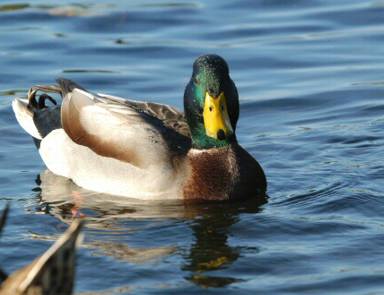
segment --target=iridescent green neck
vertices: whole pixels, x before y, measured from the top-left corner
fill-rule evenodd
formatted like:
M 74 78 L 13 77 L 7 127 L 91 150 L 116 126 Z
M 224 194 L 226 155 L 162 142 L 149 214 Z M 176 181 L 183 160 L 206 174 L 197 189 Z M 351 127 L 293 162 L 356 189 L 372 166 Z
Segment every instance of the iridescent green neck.
M 234 140 L 234 138 L 228 138 L 224 140 L 220 140 L 210 137 L 205 134 L 205 129 L 203 124 L 200 123 L 192 129 L 191 127 L 191 131 L 192 143 L 192 147 L 198 149 L 206 149 L 224 147 L 230 145 Z

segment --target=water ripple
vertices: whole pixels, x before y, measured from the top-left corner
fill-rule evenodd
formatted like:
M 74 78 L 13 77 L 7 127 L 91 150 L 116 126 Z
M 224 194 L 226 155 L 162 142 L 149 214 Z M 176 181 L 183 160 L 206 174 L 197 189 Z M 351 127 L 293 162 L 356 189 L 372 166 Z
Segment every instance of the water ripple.
M 172 1 L 63 1 L 57 4 L 41 0 L 0 3 L 0 61 L 2 72 L 0 76 L 0 207 L 11 200 L 11 215 L 0 241 L 0 264 L 10 273 L 40 255 L 71 221 L 74 211 L 88 220 L 84 245 L 79 251 L 76 291 L 80 294 L 158 293 L 299 294 L 379 294 L 382 290 L 383 208 L 384 107 L 383 68 L 383 1 L 311 0 Z M 171 104 L 182 108 L 184 87 L 190 77 L 194 57 L 205 53 L 216 53 L 226 57 L 240 94 L 241 113 L 237 131 L 238 140 L 264 167 L 269 183 L 268 198 L 254 202 L 189 206 L 179 203 L 149 203 L 117 198 L 83 190 L 66 179 L 54 177 L 46 171 L 31 139 L 18 127 L 10 105 L 14 96 L 24 96 L 31 85 L 51 83 L 59 76 L 74 79 L 89 90 Z

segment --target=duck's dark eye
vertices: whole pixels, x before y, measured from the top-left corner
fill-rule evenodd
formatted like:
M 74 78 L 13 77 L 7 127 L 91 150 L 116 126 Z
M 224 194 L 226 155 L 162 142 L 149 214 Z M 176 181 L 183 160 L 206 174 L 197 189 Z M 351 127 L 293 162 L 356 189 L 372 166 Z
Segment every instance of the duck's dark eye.
M 224 111 L 224 105 L 221 105 L 221 111 Z
M 213 111 L 213 107 L 211 105 L 209 108 L 210 113 L 211 112 Z
M 194 75 L 193 80 L 195 84 L 199 84 L 200 82 L 197 76 L 195 76 Z

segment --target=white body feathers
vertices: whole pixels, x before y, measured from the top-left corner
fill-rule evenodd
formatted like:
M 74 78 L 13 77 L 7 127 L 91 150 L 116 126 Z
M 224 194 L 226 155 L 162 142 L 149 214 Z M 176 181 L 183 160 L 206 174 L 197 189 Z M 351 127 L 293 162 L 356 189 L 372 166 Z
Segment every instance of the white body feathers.
M 27 107 L 27 101 L 17 98 L 13 102 L 13 107 L 18 123 L 33 137 L 41 140 L 39 152 L 48 169 L 54 173 L 71 179 L 78 185 L 87 189 L 109 194 L 142 199 L 173 199 L 182 198 L 182 187 L 187 176 L 184 169 L 176 171 L 168 152 L 166 143 L 162 141 L 162 137 L 158 130 L 146 122 L 136 111 L 125 104 L 113 102 L 108 103 L 108 96 L 96 97 L 91 94 L 79 89 L 75 89 L 63 98 L 62 117 L 62 124 L 66 127 L 53 130 L 46 136 L 42 138 L 34 123 L 33 114 Z M 89 140 L 84 144 L 76 144 L 77 137 L 78 128 L 82 132 L 77 138 Z M 96 149 L 108 152 L 108 157 L 95 152 Z M 120 160 L 132 157 L 132 163 Z M 94 150 L 91 145 L 97 145 Z M 63 111 L 70 112 L 63 115 Z M 63 118 L 68 121 L 63 123 Z

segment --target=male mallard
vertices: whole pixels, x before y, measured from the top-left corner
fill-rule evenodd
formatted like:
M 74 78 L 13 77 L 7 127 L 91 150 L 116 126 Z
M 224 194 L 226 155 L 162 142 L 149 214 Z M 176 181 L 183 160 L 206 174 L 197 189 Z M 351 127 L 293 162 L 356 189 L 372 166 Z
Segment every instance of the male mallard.
M 58 79 L 58 85 L 32 87 L 28 95 L 28 99 L 14 99 L 13 108 L 19 123 L 35 140 L 42 158 L 49 169 L 54 173 L 71 179 L 78 185 L 94 191 L 143 199 L 225 200 L 232 200 L 264 195 L 266 191 L 266 180 L 263 170 L 256 160 L 238 144 L 235 133 L 236 125 L 239 115 L 239 103 L 237 89 L 230 77 L 228 67 L 224 59 L 216 55 L 203 55 L 194 62 L 192 76 L 185 90 L 184 99 L 185 115 L 172 107 L 166 105 L 128 100 L 108 95 L 90 93 L 70 80 Z M 47 107 L 45 103 L 46 98 L 56 103 L 46 92 L 36 97 L 38 91 L 60 93 L 63 105 Z

